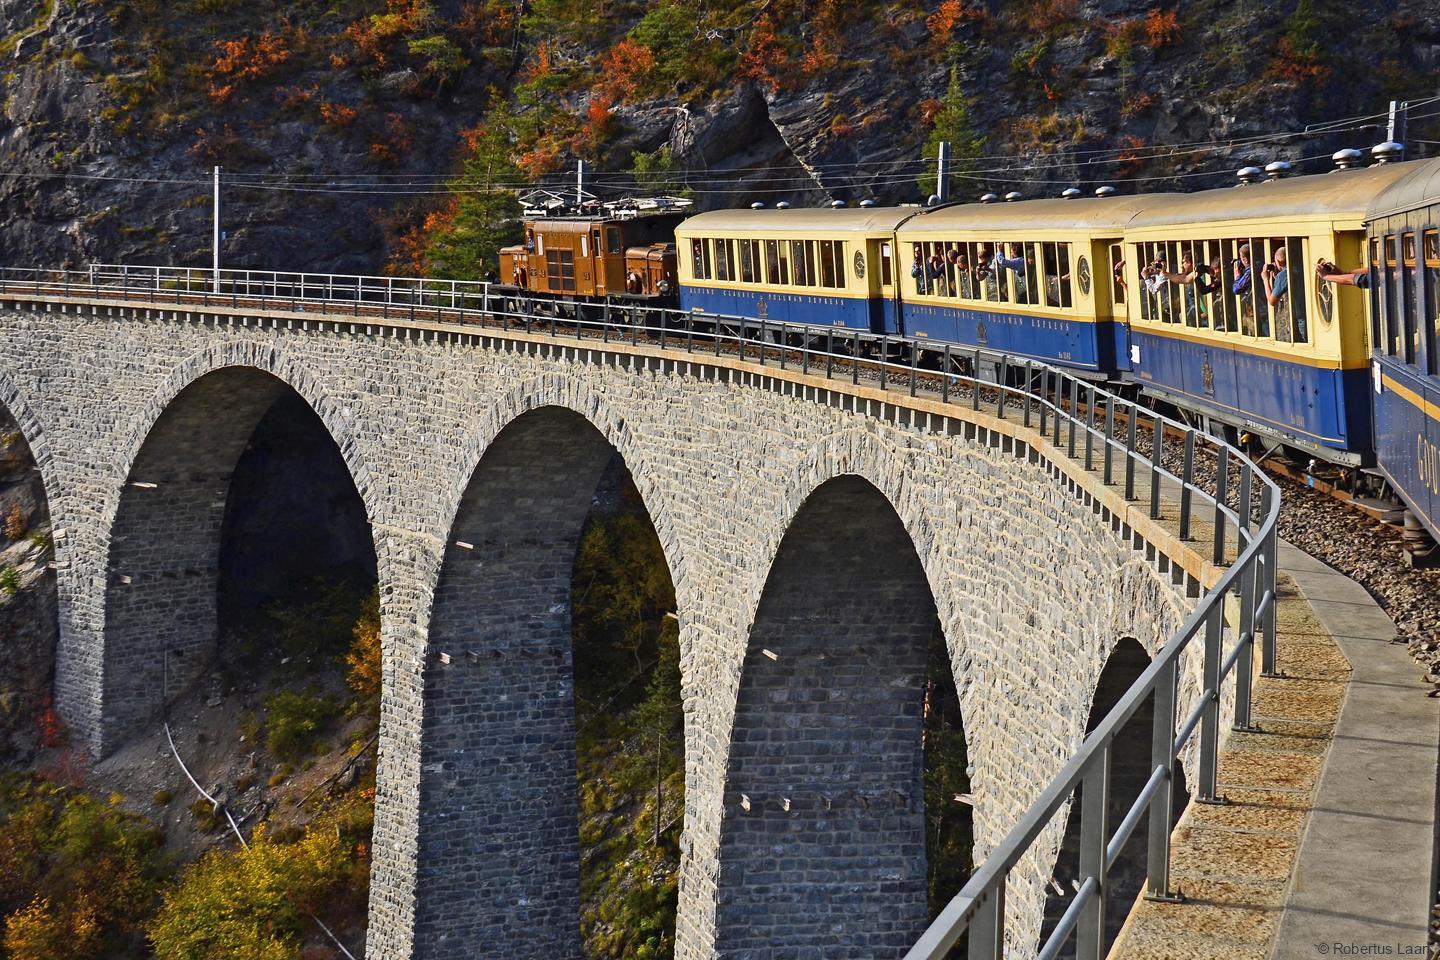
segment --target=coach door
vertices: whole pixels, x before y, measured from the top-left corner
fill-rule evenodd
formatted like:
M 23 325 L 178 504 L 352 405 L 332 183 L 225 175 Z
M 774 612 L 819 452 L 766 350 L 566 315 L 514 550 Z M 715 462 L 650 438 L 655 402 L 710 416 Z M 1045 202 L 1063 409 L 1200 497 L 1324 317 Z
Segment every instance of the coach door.
M 852 266 L 859 273 L 863 273 L 863 285 L 869 296 L 869 315 L 871 332 L 880 334 L 901 332 L 897 310 L 897 301 L 894 268 L 894 245 L 892 240 L 871 240 L 865 246 L 865 262 L 858 262 Z
M 1123 243 L 1117 239 L 1096 241 L 1094 245 L 1095 261 L 1099 267 L 1092 279 L 1096 293 L 1095 302 L 1096 323 L 1105 329 L 1097 332 L 1097 344 L 1103 353 L 1113 350 L 1113 368 L 1117 370 L 1129 370 L 1139 361 L 1132 348 L 1130 303 L 1125 282 Z

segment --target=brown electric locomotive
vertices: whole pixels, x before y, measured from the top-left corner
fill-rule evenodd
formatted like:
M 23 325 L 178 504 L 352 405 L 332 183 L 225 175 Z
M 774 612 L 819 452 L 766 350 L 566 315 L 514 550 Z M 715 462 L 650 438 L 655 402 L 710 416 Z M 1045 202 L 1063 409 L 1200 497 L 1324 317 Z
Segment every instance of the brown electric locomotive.
M 673 306 L 679 301 L 674 228 L 684 217 L 676 212 L 625 217 L 592 218 L 580 217 L 536 217 L 523 219 L 524 242 L 499 250 L 499 287 L 535 296 L 578 303 L 611 299 L 643 301 L 659 306 Z

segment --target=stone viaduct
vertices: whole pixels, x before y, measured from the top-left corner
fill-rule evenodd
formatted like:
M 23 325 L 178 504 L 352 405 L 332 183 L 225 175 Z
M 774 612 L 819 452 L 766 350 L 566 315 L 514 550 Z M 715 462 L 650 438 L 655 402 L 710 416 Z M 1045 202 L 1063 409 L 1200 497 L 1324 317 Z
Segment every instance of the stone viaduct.
M 1098 677 L 1116 643 L 1129 636 L 1153 652 L 1182 620 L 1200 586 L 1094 497 L 1082 472 L 1031 430 L 966 410 L 737 360 L 420 323 L 382 323 L 298 313 L 128 306 L 98 300 L 34 301 L 8 296 L 0 305 L 0 402 L 15 414 L 40 464 L 54 522 L 61 623 L 55 697 L 69 730 L 100 755 L 157 720 L 166 668 L 169 691 L 201 669 L 216 640 L 216 556 L 229 474 L 262 413 L 280 396 L 295 393 L 315 412 L 338 446 L 369 516 L 382 596 L 384 682 L 368 947 L 371 959 L 573 957 L 579 955 L 574 711 L 571 690 L 569 583 L 575 545 L 601 470 L 617 452 L 633 475 L 659 535 L 673 579 L 681 634 L 687 782 L 676 955 L 681 958 L 899 957 L 926 923 L 920 693 L 928 637 L 942 629 L 959 691 L 971 763 L 977 860 L 996 844 L 1081 740 Z M 1016 948 L 1032 951 L 1064 818 L 1056 818 L 1045 854 L 1027 860 L 1008 892 Z M 1196 663 L 1182 670 L 1182 717 L 1196 694 Z

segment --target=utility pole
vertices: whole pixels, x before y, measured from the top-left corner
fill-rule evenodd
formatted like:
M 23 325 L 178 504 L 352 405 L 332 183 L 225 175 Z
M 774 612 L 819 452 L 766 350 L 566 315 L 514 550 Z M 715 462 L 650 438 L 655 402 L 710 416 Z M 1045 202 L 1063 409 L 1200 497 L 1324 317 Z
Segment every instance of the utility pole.
M 577 213 L 583 208 L 584 198 L 584 191 L 583 187 L 584 179 L 585 161 L 582 159 L 577 161 Z
M 221 189 L 220 185 L 221 167 L 217 164 L 213 170 L 213 189 L 212 258 L 214 291 L 218 295 L 221 289 L 220 270 L 221 246 Z
M 935 194 L 941 204 L 949 199 L 948 178 L 948 172 L 950 149 L 950 142 L 941 140 L 938 145 L 936 189 Z
M 1408 101 L 1397 101 L 1391 100 L 1389 107 L 1389 116 L 1387 130 L 1387 141 L 1398 143 L 1403 147 L 1405 143 L 1408 114 Z

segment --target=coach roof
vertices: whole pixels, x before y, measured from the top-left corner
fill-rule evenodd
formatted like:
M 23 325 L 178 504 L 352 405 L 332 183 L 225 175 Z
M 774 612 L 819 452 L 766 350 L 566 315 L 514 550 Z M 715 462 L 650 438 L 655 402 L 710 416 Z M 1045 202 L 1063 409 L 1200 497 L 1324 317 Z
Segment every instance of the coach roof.
M 1384 164 L 1361 169 L 1339 170 L 1333 172 L 1171 195 L 1149 207 L 1132 221 L 1131 226 L 1137 228 L 1176 226 L 1199 223 L 1322 218 L 1352 219 L 1358 222 L 1377 195 L 1388 186 L 1405 175 L 1410 164 Z
M 892 233 L 899 224 L 920 212 L 918 207 L 873 207 L 864 208 L 734 209 L 713 211 L 692 216 L 683 222 L 676 232 L 683 235 L 722 233 L 783 234 L 808 235 L 830 232 L 855 233 L 878 236 Z
M 1369 169 L 1386 169 L 1403 170 L 1405 175 L 1391 183 L 1377 195 L 1367 209 L 1367 220 L 1376 219 L 1440 202 L 1440 160 L 1410 161 L 1402 164 L 1389 164 Z
M 973 203 L 952 205 L 930 210 L 905 224 L 905 232 L 1016 230 L 1048 231 L 1069 230 L 1103 234 L 1120 232 L 1138 212 L 1167 195 L 1150 194 L 1103 198 L 1041 199 L 981 204 Z

